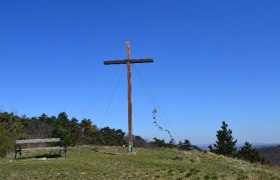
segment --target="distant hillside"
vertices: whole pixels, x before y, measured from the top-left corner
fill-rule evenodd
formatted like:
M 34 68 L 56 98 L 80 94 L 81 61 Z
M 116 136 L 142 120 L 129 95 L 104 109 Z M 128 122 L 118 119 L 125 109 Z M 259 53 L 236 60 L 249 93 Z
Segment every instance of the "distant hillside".
M 280 145 L 271 147 L 266 147 L 258 148 L 258 149 L 263 157 L 268 160 L 272 163 L 276 165 L 280 166 Z
M 0 179 L 169 179 L 243 179 L 279 179 L 280 175 L 280 168 L 257 164 L 253 164 L 243 161 L 222 156 L 207 152 L 207 153 L 195 151 L 179 151 L 175 149 L 165 148 L 135 148 L 136 155 L 127 155 L 127 149 L 123 147 L 102 146 L 96 147 L 88 146 L 78 147 L 70 148 L 66 158 L 42 158 L 42 156 L 35 156 L 45 154 L 42 152 L 27 152 L 23 154 L 24 159 L 20 160 L 13 160 L 13 153 L 4 159 L 0 159 Z

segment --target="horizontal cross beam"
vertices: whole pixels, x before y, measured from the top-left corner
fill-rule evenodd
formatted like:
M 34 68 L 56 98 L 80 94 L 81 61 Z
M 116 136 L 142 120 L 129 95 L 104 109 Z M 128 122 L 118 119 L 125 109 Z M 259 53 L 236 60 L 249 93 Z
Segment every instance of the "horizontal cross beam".
M 151 58 L 148 58 L 144 59 L 133 59 L 117 60 L 108 60 L 104 61 L 104 65 L 119 64 L 127 64 L 128 62 L 133 63 L 148 63 L 153 62 L 155 61 Z

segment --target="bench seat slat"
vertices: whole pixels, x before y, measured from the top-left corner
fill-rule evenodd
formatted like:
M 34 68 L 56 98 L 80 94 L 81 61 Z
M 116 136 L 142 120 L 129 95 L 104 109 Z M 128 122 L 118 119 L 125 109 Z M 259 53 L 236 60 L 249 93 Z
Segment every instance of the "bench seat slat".
M 17 140 L 14 142 L 15 150 L 15 160 L 17 157 L 17 153 L 21 154 L 20 155 L 20 158 L 22 158 L 22 152 L 30 151 L 47 151 L 60 150 L 64 150 L 65 156 L 66 158 L 67 145 L 63 142 L 60 141 L 60 138 L 51 138 L 47 139 L 31 139 L 21 140 Z M 29 144 L 49 143 L 51 143 L 52 142 L 60 142 L 62 146 L 46 147 L 35 147 L 31 148 L 25 147 L 22 148 L 22 145 Z
M 33 148 L 23 149 L 20 151 L 38 151 L 53 150 L 62 150 L 66 149 L 63 147 L 58 146 L 54 147 L 47 147 Z
M 60 142 L 60 138 L 50 138 L 48 139 L 33 139 L 21 140 L 17 140 L 15 141 L 15 145 L 29 144 L 44 143 L 56 142 Z

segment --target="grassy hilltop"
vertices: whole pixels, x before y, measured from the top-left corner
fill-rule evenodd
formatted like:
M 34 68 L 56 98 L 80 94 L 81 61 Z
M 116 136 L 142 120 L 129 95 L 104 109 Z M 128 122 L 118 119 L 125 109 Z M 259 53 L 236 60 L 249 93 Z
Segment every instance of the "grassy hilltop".
M 280 179 L 280 169 L 276 167 L 265 166 L 257 164 L 251 164 L 247 162 L 229 158 L 210 153 L 206 153 L 194 151 L 179 151 L 175 149 L 163 148 L 148 149 L 140 148 L 135 149 L 137 155 L 126 155 L 126 148 L 120 147 L 94 147 L 86 146 L 84 147 L 78 147 L 70 148 L 68 152 L 68 157 L 50 158 L 33 158 L 37 155 L 42 155 L 42 152 L 34 153 L 24 153 L 25 159 L 19 160 L 14 160 L 12 154 L 4 159 L 0 159 L 0 179 Z

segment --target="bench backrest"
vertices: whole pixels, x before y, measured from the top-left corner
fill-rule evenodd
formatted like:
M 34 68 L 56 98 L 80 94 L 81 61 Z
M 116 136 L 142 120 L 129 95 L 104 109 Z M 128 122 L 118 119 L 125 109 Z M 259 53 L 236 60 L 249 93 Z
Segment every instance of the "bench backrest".
M 60 138 L 50 138 L 48 139 L 34 139 L 20 140 L 16 140 L 14 144 L 16 145 L 29 144 L 44 143 L 56 142 L 60 142 Z

